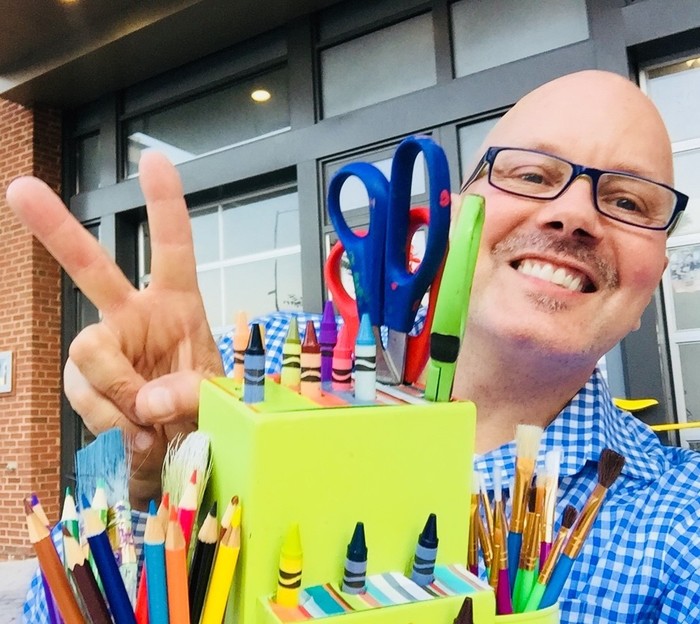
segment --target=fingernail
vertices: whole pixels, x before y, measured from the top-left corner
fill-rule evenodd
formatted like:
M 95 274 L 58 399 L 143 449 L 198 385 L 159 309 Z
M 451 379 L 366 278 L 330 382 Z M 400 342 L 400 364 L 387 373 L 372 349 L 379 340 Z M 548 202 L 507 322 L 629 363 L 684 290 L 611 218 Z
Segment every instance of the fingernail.
M 159 417 L 163 417 L 171 415 L 174 411 L 174 403 L 171 392 L 163 388 L 154 388 L 147 394 L 147 402 L 148 408 L 152 416 Z
M 144 452 L 150 449 L 153 444 L 153 436 L 145 431 L 141 431 L 137 433 L 134 439 L 134 445 L 139 452 Z

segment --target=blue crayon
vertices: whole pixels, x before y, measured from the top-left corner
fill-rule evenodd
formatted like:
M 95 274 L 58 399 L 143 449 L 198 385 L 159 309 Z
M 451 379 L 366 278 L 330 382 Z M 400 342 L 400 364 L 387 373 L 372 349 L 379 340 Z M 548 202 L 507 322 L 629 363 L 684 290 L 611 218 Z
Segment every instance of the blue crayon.
M 330 301 L 326 301 L 320 325 L 319 339 L 319 343 L 321 350 L 321 385 L 323 390 L 328 391 L 332 389 L 333 351 L 338 339 L 338 330 L 334 312 L 333 303 Z
M 437 554 L 438 543 L 436 514 L 431 513 L 428 518 L 422 532 L 420 533 L 415 554 L 412 569 L 411 578 L 418 586 L 426 586 L 430 584 L 434 581 L 434 571 Z
M 376 400 L 376 360 L 377 346 L 370 320 L 369 315 L 365 314 L 361 317 L 360 326 L 356 342 L 355 353 L 355 388 L 354 393 L 357 400 L 372 402 Z
M 244 355 L 244 370 L 243 401 L 246 403 L 256 403 L 264 401 L 265 361 L 265 352 L 262 341 L 259 324 L 255 323 L 251 327 L 249 342 Z
M 357 522 L 350 542 L 347 548 L 346 558 L 342 584 L 342 591 L 351 594 L 358 594 L 366 592 L 367 550 L 363 522 Z

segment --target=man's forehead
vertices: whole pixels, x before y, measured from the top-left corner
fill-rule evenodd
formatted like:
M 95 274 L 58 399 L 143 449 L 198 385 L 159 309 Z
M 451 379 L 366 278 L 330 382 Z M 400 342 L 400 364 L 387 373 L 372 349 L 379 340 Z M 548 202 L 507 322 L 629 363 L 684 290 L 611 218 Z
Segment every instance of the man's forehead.
M 672 161 L 670 143 L 666 129 L 656 108 L 636 86 L 622 77 L 602 72 L 583 72 L 556 80 L 537 89 L 520 100 L 494 127 L 484 143 L 484 147 L 497 145 L 528 148 L 549 152 L 581 164 L 629 172 L 672 184 Z

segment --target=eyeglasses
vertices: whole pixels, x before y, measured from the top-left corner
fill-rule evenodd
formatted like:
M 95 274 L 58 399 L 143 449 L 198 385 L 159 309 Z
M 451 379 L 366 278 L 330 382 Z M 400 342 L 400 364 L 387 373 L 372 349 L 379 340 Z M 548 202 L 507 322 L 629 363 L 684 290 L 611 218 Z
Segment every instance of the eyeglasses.
M 615 171 L 607 171 L 575 164 L 550 154 L 534 150 L 504 147 L 489 147 L 475 170 L 463 187 L 462 192 L 475 180 L 482 175 L 488 164 L 488 181 L 491 186 L 517 196 L 545 200 L 555 199 L 562 195 L 579 176 L 586 176 L 591 180 L 594 205 L 597 211 L 610 218 L 623 223 L 651 230 L 667 230 L 674 225 L 687 204 L 689 197 L 668 186 L 639 176 Z

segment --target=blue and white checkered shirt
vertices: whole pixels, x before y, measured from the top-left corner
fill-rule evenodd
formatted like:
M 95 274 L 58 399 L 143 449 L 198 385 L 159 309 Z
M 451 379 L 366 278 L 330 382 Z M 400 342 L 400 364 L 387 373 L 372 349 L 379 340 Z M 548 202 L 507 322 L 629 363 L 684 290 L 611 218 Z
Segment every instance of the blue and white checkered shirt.
M 663 446 L 648 427 L 630 414 L 615 408 L 603 377 L 596 371 L 587 383 L 545 430 L 538 460 L 543 463 L 545 453 L 558 447 L 563 449 L 558 497 L 556 532 L 565 506 L 570 503 L 579 511 L 597 482 L 597 460 L 603 448 L 611 448 L 627 458 L 621 475 L 609 490 L 600 513 L 563 590 L 560 601 L 562 623 L 614 622 L 619 623 L 700 623 L 700 454 L 686 449 Z M 515 443 L 511 442 L 493 451 L 475 458 L 475 467 L 487 476 L 487 487 L 492 489 L 491 476 L 495 468 L 503 471 L 505 484 L 513 481 L 515 465 Z
M 631 415 L 615 408 L 603 377 L 596 371 L 588 382 L 547 428 L 542 439 L 539 461 L 543 462 L 545 453 L 556 448 L 563 449 L 561 466 L 556 531 L 565 505 L 570 504 L 580 510 L 597 481 L 597 458 L 606 446 L 620 453 L 627 459 L 621 475 L 610 489 L 600 513 L 565 586 L 560 601 L 562 624 L 601 623 L 700 623 L 700 453 L 674 447 L 664 447 L 649 428 Z M 268 373 L 279 372 L 290 313 L 277 313 L 255 320 L 265 326 Z M 494 468 L 501 468 L 506 483 L 513 480 L 515 465 L 515 443 L 511 442 L 487 454 L 475 457 L 475 467 L 484 473 L 489 489 Z M 26 623 L 49 623 L 38 574 L 32 581 L 24 611 Z M 230 375 L 233 368 L 232 336 L 226 333 L 218 342 L 226 374 Z M 296 314 L 301 333 L 307 320 L 313 320 L 318 327 L 320 315 Z M 145 517 L 134 514 L 134 535 L 142 536 Z

